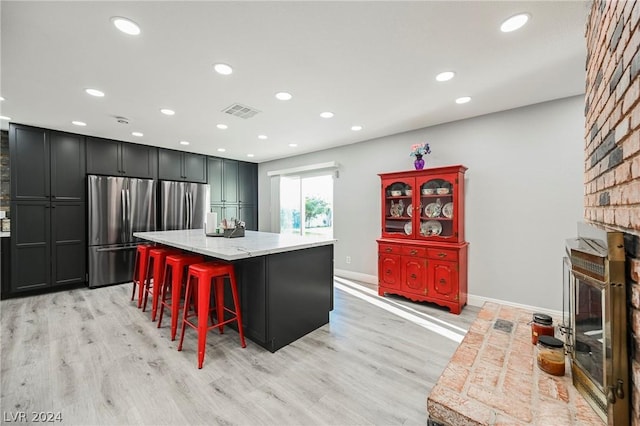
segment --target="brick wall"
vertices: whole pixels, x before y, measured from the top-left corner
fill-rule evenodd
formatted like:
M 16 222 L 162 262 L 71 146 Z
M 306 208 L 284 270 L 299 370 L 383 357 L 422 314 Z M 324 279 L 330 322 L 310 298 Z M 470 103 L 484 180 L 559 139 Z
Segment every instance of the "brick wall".
M 627 253 L 629 296 L 629 321 L 631 332 L 631 374 L 632 378 L 631 413 L 632 425 L 640 426 L 640 49 L 640 1 L 600 1 L 592 2 L 586 28 L 587 60 L 585 123 L 585 204 L 584 216 L 587 221 L 626 232 L 625 245 Z

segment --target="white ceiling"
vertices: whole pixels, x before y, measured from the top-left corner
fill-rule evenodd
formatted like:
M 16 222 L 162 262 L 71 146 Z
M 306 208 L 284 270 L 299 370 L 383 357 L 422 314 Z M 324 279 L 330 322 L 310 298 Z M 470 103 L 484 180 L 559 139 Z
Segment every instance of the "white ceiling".
M 586 52 L 583 31 L 591 2 L 577 1 L 441 1 L 248 2 L 244 1 L 105 2 L 57 1 L 1 1 L 1 27 L 0 94 L 6 99 L 0 103 L 0 114 L 11 117 L 12 121 L 36 126 L 256 162 L 287 157 L 461 119 L 584 93 Z M 118 32 L 109 21 L 112 16 L 126 16 L 139 24 L 143 32 L 137 38 Z M 532 18 L 523 29 L 510 33 L 499 32 L 501 21 L 519 12 L 529 12 Z M 236 118 L 221 111 L 236 102 L 262 111 L 251 119 Z M 220 62 L 232 65 L 235 73 L 226 77 L 213 72 L 213 64 Z M 435 74 L 445 70 L 454 70 L 457 77 L 447 83 L 435 82 Z M 93 98 L 83 91 L 90 86 L 106 92 L 105 98 Z M 274 99 L 277 91 L 290 91 L 294 99 L 285 102 Z M 472 102 L 460 106 L 453 101 L 460 96 L 472 96 Z M 170 118 L 160 113 L 160 108 L 173 108 L 177 113 Z M 319 118 L 322 111 L 333 111 L 335 118 Z M 118 124 L 116 116 L 128 117 L 130 124 Z M 70 124 L 74 119 L 88 124 L 82 128 Z M 145 133 L 141 139 L 131 136 L 132 130 Z M 350 129 L 355 123 L 364 126 L 358 133 Z M 228 130 L 216 129 L 218 122 L 228 124 Z M 178 145 L 179 140 L 189 140 L 190 146 Z M 260 133 L 268 136 L 267 140 L 256 139 Z

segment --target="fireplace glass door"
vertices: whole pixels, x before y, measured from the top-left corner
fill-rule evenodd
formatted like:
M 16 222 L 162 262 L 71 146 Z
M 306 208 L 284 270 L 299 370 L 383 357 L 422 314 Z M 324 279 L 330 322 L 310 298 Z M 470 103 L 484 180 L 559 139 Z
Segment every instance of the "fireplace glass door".
M 610 344 L 607 331 L 606 306 L 607 288 L 604 284 L 586 277 L 581 277 L 576 273 L 573 278 L 575 289 L 574 312 L 573 319 L 574 323 L 573 332 L 575 337 L 573 362 L 577 364 L 576 366 L 588 375 L 593 383 L 602 391 L 604 391 L 605 381 L 605 359 L 610 351 Z

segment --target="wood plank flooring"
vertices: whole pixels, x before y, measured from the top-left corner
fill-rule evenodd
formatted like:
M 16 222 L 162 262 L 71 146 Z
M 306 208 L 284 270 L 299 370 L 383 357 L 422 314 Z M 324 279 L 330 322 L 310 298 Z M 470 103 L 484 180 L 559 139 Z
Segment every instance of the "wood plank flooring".
M 461 339 L 480 309 L 467 306 L 459 317 L 431 304 L 411 302 L 396 296 L 379 298 L 371 286 L 336 278 L 335 307 L 328 324 L 272 354 L 249 340 L 245 349 L 241 348 L 237 333 L 230 329 L 222 336 L 213 331 L 208 334 L 204 368 L 197 370 L 195 330 L 187 329 L 183 352 L 178 352 L 169 337 L 169 315 L 164 321 L 161 329 L 130 301 L 131 284 L 94 289 L 80 289 L 2 301 L 0 332 L 0 420 L 8 425 L 10 416 L 25 412 L 29 423 L 33 412 L 60 413 L 64 425 L 423 425 L 427 422 L 426 397 L 458 345 L 454 338 L 436 332 L 444 329 Z

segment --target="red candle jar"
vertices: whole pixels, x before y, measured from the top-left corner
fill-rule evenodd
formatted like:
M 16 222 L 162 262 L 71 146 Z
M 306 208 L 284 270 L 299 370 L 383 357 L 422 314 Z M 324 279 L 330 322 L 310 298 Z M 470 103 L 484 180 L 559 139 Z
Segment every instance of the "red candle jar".
M 545 335 L 553 337 L 555 333 L 554 332 L 554 327 L 552 323 L 552 318 L 548 315 L 540 313 L 533 313 L 533 319 L 531 323 L 532 337 L 532 344 L 536 345 L 538 341 L 539 336 Z

